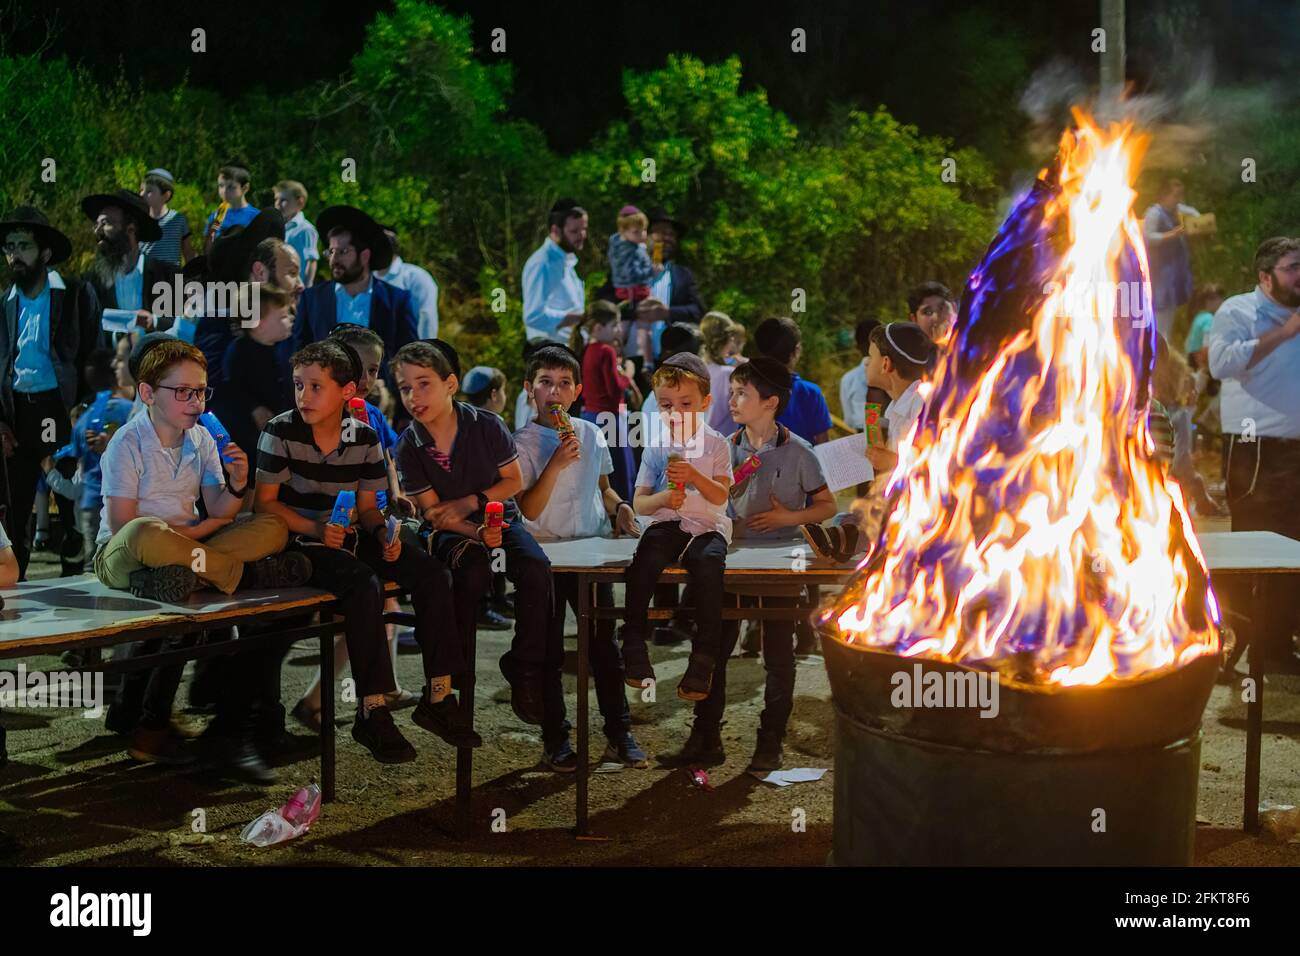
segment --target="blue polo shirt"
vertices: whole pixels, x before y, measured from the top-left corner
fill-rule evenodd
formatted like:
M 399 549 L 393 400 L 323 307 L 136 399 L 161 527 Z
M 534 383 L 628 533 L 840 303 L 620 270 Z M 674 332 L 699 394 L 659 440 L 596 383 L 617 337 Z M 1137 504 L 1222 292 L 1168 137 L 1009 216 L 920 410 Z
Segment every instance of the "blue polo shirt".
M 811 444 L 816 436 L 831 429 L 832 423 L 830 412 L 820 387 L 803 379 L 796 372 L 793 377 L 789 403 L 777 420 L 795 434 Z
M 341 283 L 335 283 L 336 312 L 336 324 L 344 324 L 349 323 L 366 327 L 370 327 L 370 308 L 373 287 L 375 280 L 372 274 L 366 288 L 354 296 L 348 294 Z
M 250 203 L 240 208 L 229 208 L 223 220 L 218 236 L 223 234 L 232 227 L 237 225 L 247 227 L 260 212 L 259 208 Z M 216 215 L 215 209 L 207 218 L 205 226 L 205 236 L 208 227 L 210 227 Z
M 58 389 L 58 384 L 51 353 L 50 339 L 51 331 L 51 287 L 63 288 L 62 279 L 54 272 L 48 272 L 42 291 L 35 299 L 28 299 L 15 285 L 11 287 L 10 296 L 17 299 L 18 352 L 15 357 L 13 387 L 17 392 L 35 393 Z
M 514 441 L 503 420 L 490 412 L 462 402 L 454 402 L 458 426 L 452 447 L 445 452 L 449 455 L 449 469 L 438 463 L 439 451 L 430 434 L 420 422 L 414 421 L 402 434 L 397 446 L 396 461 L 403 492 L 412 498 L 432 489 L 441 503 L 484 492 L 499 480 L 499 469 L 519 458 Z M 504 519 L 512 524 L 518 515 L 514 499 L 504 502 Z M 479 507 L 466 518 L 477 525 L 484 520 L 484 509 Z

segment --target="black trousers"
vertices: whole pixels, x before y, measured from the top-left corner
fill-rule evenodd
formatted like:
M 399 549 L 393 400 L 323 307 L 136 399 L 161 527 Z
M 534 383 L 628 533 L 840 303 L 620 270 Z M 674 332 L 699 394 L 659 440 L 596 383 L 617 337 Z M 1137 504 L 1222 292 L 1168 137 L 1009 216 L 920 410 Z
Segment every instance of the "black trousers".
M 14 392 L 15 420 L 12 425 L 18 447 L 7 461 L 9 497 L 5 523 L 20 568 L 20 579 L 24 581 L 31 554 L 28 530 L 43 459 L 70 441 L 71 429 L 68 413 L 58 389 L 37 393 Z M 67 499 L 56 497 L 65 528 L 76 529 L 75 504 Z
M 1262 437 L 1248 443 L 1235 435 L 1224 436 L 1228 444 L 1227 495 L 1233 531 L 1271 531 L 1300 540 L 1300 440 L 1282 440 Z M 1218 588 L 1225 612 L 1231 614 L 1228 623 L 1248 621 L 1248 637 L 1266 665 L 1292 653 L 1291 638 L 1300 619 L 1294 599 L 1296 584 L 1292 575 L 1258 575 L 1252 583 L 1230 581 Z
M 682 529 L 679 521 L 654 523 L 641 534 L 632 562 L 625 572 L 626 592 L 625 596 L 626 618 L 622 634 L 624 642 L 633 641 L 645 642 L 649 635 L 647 611 L 661 573 L 670 564 L 678 560 L 688 573 L 692 588 L 697 628 L 692 651 L 710 656 L 716 661 L 721 657 L 721 614 L 727 542 L 719 532 L 712 532 L 694 536 Z
M 760 730 L 783 738 L 793 704 L 796 664 L 794 645 L 796 622 L 779 620 L 763 620 L 762 658 L 766 674 L 764 693 L 764 708 L 760 716 Z M 739 621 L 724 621 L 722 625 L 722 655 L 714 670 L 711 690 L 708 698 L 694 704 L 695 724 L 697 729 L 718 730 L 724 712 L 726 696 L 726 666 L 739 636 Z M 755 596 L 726 594 L 723 601 L 727 607 L 753 607 L 759 603 Z M 764 605 L 774 607 L 794 607 L 798 604 L 794 597 L 774 596 L 763 598 Z
M 615 622 L 611 619 L 597 619 L 589 644 L 589 656 L 599 711 L 604 719 L 603 731 L 609 741 L 620 741 L 631 728 L 630 709 L 627 701 L 622 660 L 615 638 Z M 542 732 L 545 748 L 551 752 L 567 737 L 570 726 L 565 709 L 562 680 L 563 654 L 563 637 L 567 608 L 572 607 L 578 613 L 578 592 L 577 575 L 559 573 L 554 580 L 555 596 L 543 689 L 544 715 Z M 614 607 L 613 584 L 606 582 L 596 584 L 596 607 Z
M 157 730 L 169 727 L 175 697 L 183 674 L 184 666 L 182 662 L 154 668 L 124 672 L 120 693 L 106 714 L 106 726 L 118 732 L 128 732 L 136 726 Z M 198 641 L 198 634 L 187 634 L 176 637 L 151 639 L 130 645 L 126 655 L 131 658 L 193 646 Z

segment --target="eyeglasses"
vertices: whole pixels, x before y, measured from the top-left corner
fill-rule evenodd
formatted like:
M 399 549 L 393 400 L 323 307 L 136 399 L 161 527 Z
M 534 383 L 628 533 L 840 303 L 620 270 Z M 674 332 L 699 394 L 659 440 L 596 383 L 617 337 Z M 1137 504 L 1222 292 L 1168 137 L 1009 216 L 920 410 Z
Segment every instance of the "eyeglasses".
M 3 252 L 9 255 L 23 253 L 36 249 L 37 247 L 34 243 L 23 241 L 25 242 L 6 243 L 1 247 Z
M 198 399 L 205 402 L 210 401 L 214 393 L 214 389 L 210 387 L 200 388 L 185 386 L 176 387 L 163 385 L 159 385 L 155 387 L 174 391 L 177 402 L 188 403 Z

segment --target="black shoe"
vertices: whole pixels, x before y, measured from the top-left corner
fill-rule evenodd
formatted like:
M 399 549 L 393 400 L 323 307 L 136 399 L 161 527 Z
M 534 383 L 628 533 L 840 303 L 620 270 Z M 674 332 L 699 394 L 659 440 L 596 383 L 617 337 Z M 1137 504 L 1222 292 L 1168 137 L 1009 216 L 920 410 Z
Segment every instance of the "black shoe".
M 199 587 L 199 579 L 189 567 L 177 565 L 155 568 L 143 568 L 129 574 L 129 589 L 134 596 L 166 603 L 179 603 L 184 601 Z
M 246 569 L 251 575 L 253 589 L 280 589 L 301 587 L 306 585 L 312 574 L 312 565 L 307 555 L 296 551 L 289 551 L 251 562 Z
M 578 767 L 577 757 L 571 746 L 569 739 L 566 737 L 554 751 L 543 750 L 542 764 L 553 772 L 562 773 L 574 773 Z
M 128 713 L 122 705 L 115 703 L 107 708 L 104 721 L 105 729 L 112 733 L 120 735 L 128 735 L 134 731 L 140 720 L 141 714 L 138 709 Z
M 259 734 L 256 743 L 259 750 L 275 762 L 294 762 L 311 757 L 318 752 L 320 742 L 319 735 L 298 735 L 292 734 L 283 729 L 272 732 Z
M 701 653 L 692 653 L 689 658 L 687 668 L 677 688 L 677 695 L 682 699 L 695 702 L 706 700 L 710 693 L 715 662 L 713 658 Z
M 654 682 L 655 674 L 649 658 L 647 647 L 642 640 L 628 640 L 624 639 L 622 653 L 625 675 L 625 683 L 629 686 L 640 688 L 647 686 L 647 681 Z
M 781 769 L 783 759 L 782 736 L 770 731 L 760 729 L 758 733 L 757 744 L 749 765 L 748 770 L 753 771 L 773 771 Z
M 455 748 L 479 748 L 482 744 L 482 739 L 472 726 L 472 715 L 466 710 L 461 708 L 456 697 L 450 693 L 436 704 L 430 703 L 427 688 L 412 714 L 412 721 L 421 728 L 435 734 Z
M 541 725 L 543 721 L 543 707 L 540 674 L 533 669 L 515 666 L 508 652 L 500 660 L 500 668 L 510 686 L 511 692 L 511 707 L 517 718 L 526 724 Z
M 840 526 L 836 529 L 839 533 L 835 558 L 840 563 L 852 563 L 858 549 L 861 532 L 858 526 L 853 524 L 846 524 Z
M 219 743 L 217 760 L 222 770 L 232 777 L 259 786 L 269 786 L 278 782 L 278 774 L 270 767 L 262 753 L 251 740 L 229 740 Z
M 502 631 L 510 630 L 515 625 L 513 621 L 505 617 L 489 606 L 481 606 L 478 616 L 478 627 L 485 630 Z
M 368 715 L 364 715 L 364 706 L 358 710 L 352 729 L 352 736 L 359 743 L 368 749 L 379 762 L 389 764 L 405 763 L 416 760 L 416 750 L 401 734 L 394 722 L 391 714 L 385 706 L 372 708 Z
M 719 765 L 725 762 L 725 755 L 719 729 L 703 729 L 698 726 L 693 726 L 687 741 L 679 751 L 668 758 L 670 763 L 690 768 L 699 768 Z
M 825 558 L 835 558 L 835 549 L 830 540 L 826 529 L 818 524 L 809 523 L 800 526 L 801 533 L 817 556 Z

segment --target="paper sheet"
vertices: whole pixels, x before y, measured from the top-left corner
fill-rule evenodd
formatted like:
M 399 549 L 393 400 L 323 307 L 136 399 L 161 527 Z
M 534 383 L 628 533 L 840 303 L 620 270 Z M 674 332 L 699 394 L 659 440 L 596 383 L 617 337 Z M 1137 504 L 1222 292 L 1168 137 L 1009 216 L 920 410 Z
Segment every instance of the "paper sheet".
M 825 768 L 792 768 L 794 769 L 773 771 L 765 775 L 754 774 L 759 780 L 773 784 L 779 787 L 785 787 L 796 783 L 813 782 L 821 779 L 827 771 Z
M 867 437 L 865 431 L 813 447 L 814 452 L 821 464 L 829 489 L 834 492 L 871 480 L 875 476 L 870 462 L 865 456 Z
M 101 321 L 101 327 L 104 331 L 116 333 L 130 333 L 136 326 L 136 314 L 134 310 L 104 308 L 102 312 Z

